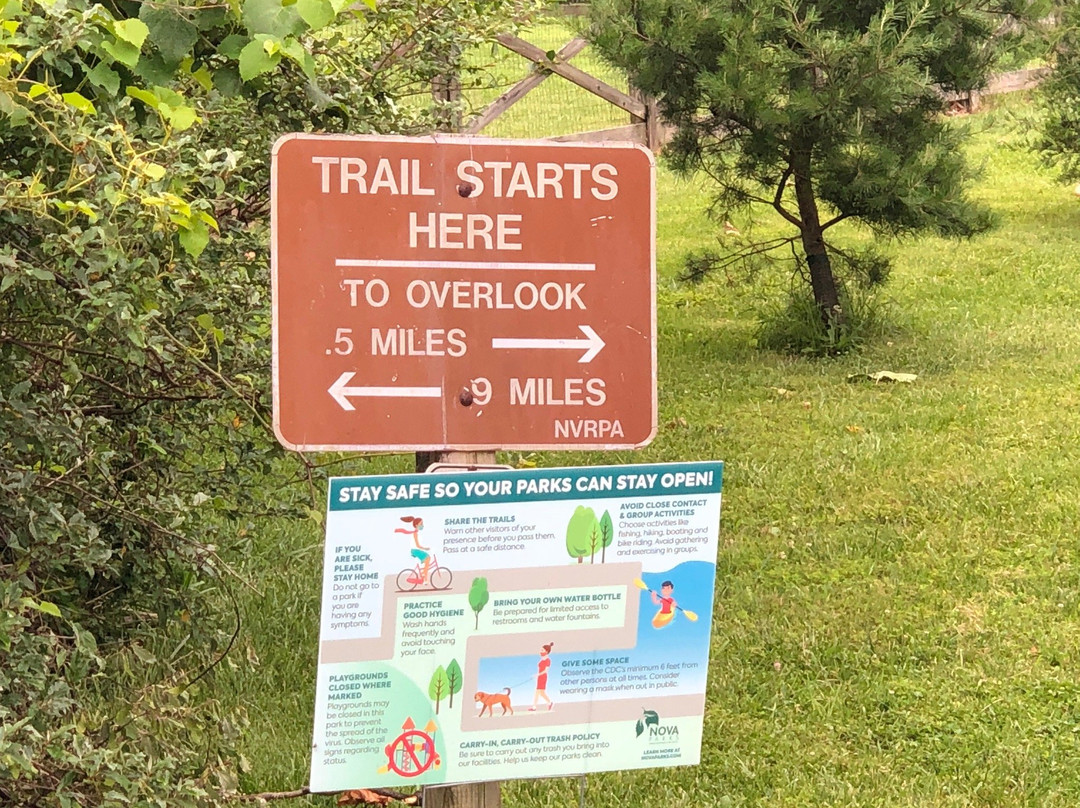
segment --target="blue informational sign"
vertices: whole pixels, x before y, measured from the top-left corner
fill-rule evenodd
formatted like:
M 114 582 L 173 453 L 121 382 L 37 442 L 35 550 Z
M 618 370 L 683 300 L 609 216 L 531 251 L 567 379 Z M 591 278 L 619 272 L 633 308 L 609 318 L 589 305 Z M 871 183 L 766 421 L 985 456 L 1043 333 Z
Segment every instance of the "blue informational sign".
M 699 762 L 720 514 L 722 463 L 691 463 L 343 478 L 330 480 L 311 788 L 315 791 L 411 784 L 429 784 L 561 775 Z

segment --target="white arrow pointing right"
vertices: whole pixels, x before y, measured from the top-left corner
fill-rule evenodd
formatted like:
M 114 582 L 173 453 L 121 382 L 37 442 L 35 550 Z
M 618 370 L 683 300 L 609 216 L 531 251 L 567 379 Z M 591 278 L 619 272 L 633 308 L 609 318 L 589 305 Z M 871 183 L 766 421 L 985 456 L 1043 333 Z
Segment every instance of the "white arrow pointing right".
M 356 372 L 343 372 L 334 383 L 326 390 L 345 411 L 355 411 L 355 406 L 349 401 L 350 397 L 404 398 L 439 398 L 443 395 L 441 387 L 396 387 L 392 386 L 382 387 L 371 387 L 347 386 L 353 378 Z
M 557 338 L 492 338 L 492 348 L 515 349 L 570 349 L 585 350 L 584 354 L 578 359 L 578 363 L 587 363 L 592 361 L 605 346 L 605 343 L 592 327 L 585 325 L 579 325 L 579 330 L 585 335 L 586 339 L 576 338 L 561 339 Z

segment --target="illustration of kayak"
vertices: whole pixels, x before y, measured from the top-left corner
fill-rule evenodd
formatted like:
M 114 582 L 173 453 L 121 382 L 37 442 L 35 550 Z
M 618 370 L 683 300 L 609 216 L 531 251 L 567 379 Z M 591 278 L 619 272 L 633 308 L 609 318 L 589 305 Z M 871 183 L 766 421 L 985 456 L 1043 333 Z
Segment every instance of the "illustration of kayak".
M 671 622 L 675 615 L 674 610 L 667 612 L 657 612 L 652 621 L 653 627 L 658 629 L 664 627 Z

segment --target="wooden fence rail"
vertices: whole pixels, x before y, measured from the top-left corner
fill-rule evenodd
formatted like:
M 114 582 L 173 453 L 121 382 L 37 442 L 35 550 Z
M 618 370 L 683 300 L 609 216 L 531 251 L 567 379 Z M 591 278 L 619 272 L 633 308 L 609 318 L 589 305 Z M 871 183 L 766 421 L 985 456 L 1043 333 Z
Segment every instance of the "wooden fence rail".
M 465 126 L 464 133 L 476 135 L 551 76 L 557 76 L 578 86 L 630 115 L 630 123 L 625 126 L 548 138 L 554 140 L 601 141 L 610 140 L 629 140 L 642 143 L 655 150 L 662 146 L 664 133 L 659 121 L 656 101 L 633 89 L 627 93 L 580 69 L 569 64 L 569 60 L 581 52 L 588 44 L 584 38 L 576 37 L 565 45 L 551 58 L 548 52 L 525 40 L 510 34 L 501 34 L 496 39 L 502 46 L 532 62 L 533 68 L 529 75 L 511 87 Z
M 483 110 L 481 114 L 472 120 L 464 130 L 465 133 L 472 134 L 478 133 L 551 76 L 552 72 L 534 69 L 529 76 L 513 86 Z M 575 38 L 556 53 L 554 61 L 558 63 L 564 63 L 584 49 L 588 43 L 584 38 Z
M 973 112 L 979 110 L 983 98 L 1020 91 L 1030 90 L 1038 86 L 1052 72 L 1050 67 L 1042 67 L 1015 71 L 994 75 L 989 81 L 987 87 L 982 90 L 969 93 L 944 93 L 945 99 L 950 104 L 952 111 Z
M 598 130 L 562 134 L 546 138 L 555 141 L 628 141 L 640 143 L 657 152 L 669 139 L 675 130 L 660 120 L 656 100 L 633 88 L 625 92 L 568 63 L 589 45 L 584 38 L 576 37 L 553 54 L 517 36 L 508 33 L 497 36 L 498 44 L 532 62 L 530 74 L 512 86 L 474 117 L 463 124 L 457 115 L 444 119 L 443 128 L 477 135 L 549 78 L 556 76 L 586 90 L 628 114 L 629 122 L 625 125 Z M 993 77 L 985 89 L 969 93 L 942 93 L 952 112 L 975 112 L 986 97 L 1035 88 L 1050 72 L 1050 68 L 1036 68 L 1005 73 Z M 460 98 L 460 85 L 453 78 L 435 80 L 432 88 L 434 97 L 447 110 Z M 562 16 L 586 13 L 587 4 L 566 3 L 560 9 Z

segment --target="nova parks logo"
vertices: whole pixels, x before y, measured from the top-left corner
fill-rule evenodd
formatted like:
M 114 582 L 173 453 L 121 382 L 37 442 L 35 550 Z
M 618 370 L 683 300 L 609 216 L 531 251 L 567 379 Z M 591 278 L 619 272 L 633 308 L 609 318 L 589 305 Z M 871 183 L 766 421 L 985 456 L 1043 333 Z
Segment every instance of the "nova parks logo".
M 677 741 L 679 736 L 678 726 L 674 724 L 661 725 L 659 716 L 657 712 L 649 709 L 643 709 L 643 716 L 637 720 L 635 727 L 636 731 L 636 737 L 640 737 L 647 732 L 649 743 Z

